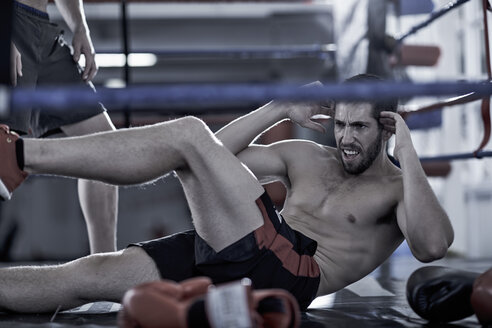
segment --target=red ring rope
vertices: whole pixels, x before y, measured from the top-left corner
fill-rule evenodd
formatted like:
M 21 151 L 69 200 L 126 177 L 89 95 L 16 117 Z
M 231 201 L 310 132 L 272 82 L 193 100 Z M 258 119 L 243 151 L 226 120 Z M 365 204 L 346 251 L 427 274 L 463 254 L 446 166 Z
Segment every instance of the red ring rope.
M 481 114 L 484 127 L 484 135 L 479 147 L 474 151 L 474 155 L 477 156 L 478 152 L 483 149 L 490 139 L 491 129 L 490 104 L 490 97 L 485 97 L 487 98 L 483 98 L 481 108 Z M 487 10 L 489 5 L 488 0 L 483 0 L 483 6 L 484 32 L 485 49 L 487 70 L 489 80 L 492 80 L 492 75 L 490 55 L 490 51 L 488 31 Z

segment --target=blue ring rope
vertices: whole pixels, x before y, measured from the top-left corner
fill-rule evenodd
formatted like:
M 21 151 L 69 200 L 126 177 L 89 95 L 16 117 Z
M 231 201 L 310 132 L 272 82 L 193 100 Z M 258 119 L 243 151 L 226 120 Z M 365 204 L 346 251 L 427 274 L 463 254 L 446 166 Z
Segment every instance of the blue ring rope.
M 110 107 L 126 106 L 130 105 L 166 107 L 170 105 L 189 105 L 234 104 L 254 101 L 260 103 L 273 99 L 307 101 L 332 99 L 337 100 L 366 100 L 398 97 L 465 94 L 474 91 L 477 95 L 488 96 L 492 95 L 492 84 L 488 82 L 446 82 L 424 83 L 400 83 L 382 82 L 380 83 L 326 84 L 322 87 L 310 88 L 300 88 L 294 85 L 274 84 L 244 84 L 222 85 L 175 85 L 133 86 L 128 88 L 114 89 L 101 88 L 98 93 L 94 93 L 86 88 L 69 87 L 49 88 L 42 88 L 35 90 L 16 88 L 10 90 L 12 94 L 12 102 L 17 110 L 21 110 L 22 106 L 42 105 L 57 110 L 71 110 L 76 105 L 89 105 L 97 101 L 101 101 Z M 492 157 L 492 151 L 481 151 L 476 154 L 472 153 L 452 154 L 421 158 L 421 162 L 429 162 Z
M 131 106 L 137 111 L 139 107 L 148 108 L 164 108 L 185 106 L 204 107 L 216 106 L 220 108 L 235 105 L 261 104 L 274 99 L 280 100 L 301 101 L 352 100 L 368 100 L 412 97 L 413 96 L 443 96 L 460 95 L 474 92 L 480 96 L 490 96 L 492 92 L 492 82 L 444 82 L 422 83 L 396 82 L 381 82 L 377 83 L 326 84 L 322 87 L 302 88 L 293 84 L 224 84 L 140 85 L 123 88 L 100 88 L 96 94 L 87 88 L 75 87 L 40 87 L 36 90 L 17 87 L 11 90 L 11 103 L 14 110 L 20 110 L 34 106 L 56 110 L 69 110 L 75 107 L 80 107 L 92 105 L 96 102 L 101 102 L 111 110 Z

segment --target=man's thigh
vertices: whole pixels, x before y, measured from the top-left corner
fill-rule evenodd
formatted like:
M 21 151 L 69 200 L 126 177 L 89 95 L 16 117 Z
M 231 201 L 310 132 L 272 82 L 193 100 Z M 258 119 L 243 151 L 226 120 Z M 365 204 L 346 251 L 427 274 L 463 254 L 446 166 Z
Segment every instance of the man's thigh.
M 197 138 L 192 147 L 188 147 L 185 156 L 188 168 L 176 171 L 183 187 L 192 215 L 194 225 L 198 234 L 217 252 L 232 244 L 253 231 L 263 225 L 263 217 L 255 201 L 263 194 L 264 190 L 252 173 L 226 148 L 213 135 Z

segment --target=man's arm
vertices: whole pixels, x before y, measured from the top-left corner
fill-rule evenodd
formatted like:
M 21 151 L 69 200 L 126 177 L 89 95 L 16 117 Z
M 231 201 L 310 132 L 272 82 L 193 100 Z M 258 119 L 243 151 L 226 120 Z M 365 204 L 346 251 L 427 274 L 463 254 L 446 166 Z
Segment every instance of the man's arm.
M 275 144 L 267 146 L 251 144 L 265 131 L 282 121 L 288 118 L 288 112 L 287 107 L 277 102 L 273 101 L 256 110 L 233 121 L 218 131 L 216 135 L 229 150 L 238 157 L 238 159 L 247 166 L 261 183 L 268 183 L 277 180 L 279 180 L 287 184 L 287 173 L 286 164 L 279 153 Z
M 395 133 L 396 139 L 394 153 L 400 163 L 403 177 L 403 198 L 397 206 L 397 217 L 398 223 L 415 257 L 423 262 L 429 262 L 443 257 L 446 253 L 454 238 L 454 232 L 448 217 L 441 206 L 428 181 L 412 143 L 409 129 L 401 116 L 392 112 L 382 112 L 380 120 L 386 130 Z
M 73 38 L 72 42 L 73 50 L 73 54 L 74 61 L 78 62 L 81 54 L 84 54 L 86 63 L 85 62 L 85 67 L 82 77 L 85 81 L 91 81 L 96 74 L 98 69 L 95 60 L 95 52 L 90 35 L 90 32 L 87 24 L 84 10 L 82 0 L 54 0 L 65 21 L 73 33 Z
M 279 103 L 273 101 L 256 110 L 238 118 L 225 126 L 215 133 L 217 137 L 233 154 L 237 154 L 246 148 L 260 136 L 265 131 L 284 120 L 288 118 L 285 107 L 279 105 Z
M 313 115 L 332 115 L 332 110 L 331 103 L 309 103 L 305 102 L 301 103 L 291 102 L 271 101 L 271 102 L 250 113 L 239 118 L 233 121 L 218 131 L 216 135 L 222 142 L 232 153 L 237 154 L 246 148 L 260 136 L 264 132 L 285 119 L 289 119 L 303 127 L 308 128 L 324 133 L 325 129 L 321 124 L 312 120 Z M 322 85 L 318 82 L 314 82 L 303 87 L 314 87 Z

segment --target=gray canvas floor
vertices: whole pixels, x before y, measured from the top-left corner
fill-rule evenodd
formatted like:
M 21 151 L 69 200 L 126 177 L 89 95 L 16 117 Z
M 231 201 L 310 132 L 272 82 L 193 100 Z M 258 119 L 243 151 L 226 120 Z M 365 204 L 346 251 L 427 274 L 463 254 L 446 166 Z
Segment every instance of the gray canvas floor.
M 418 262 L 408 255 L 393 257 L 369 276 L 354 284 L 336 293 L 318 298 L 313 303 L 308 311 L 302 314 L 302 327 L 429 327 L 428 323 L 413 312 L 406 301 L 405 290 L 406 279 L 417 268 L 424 265 Z M 88 304 L 72 310 L 54 314 L 35 314 L 27 315 L 0 313 L 0 327 L 33 327 L 37 328 L 50 327 L 117 327 L 117 312 L 120 307 L 118 303 L 99 302 Z M 456 258 L 449 258 L 432 264 L 480 272 L 492 267 L 492 260 L 475 260 Z M 481 327 L 474 315 L 463 320 L 448 324 L 434 325 L 430 327 Z

